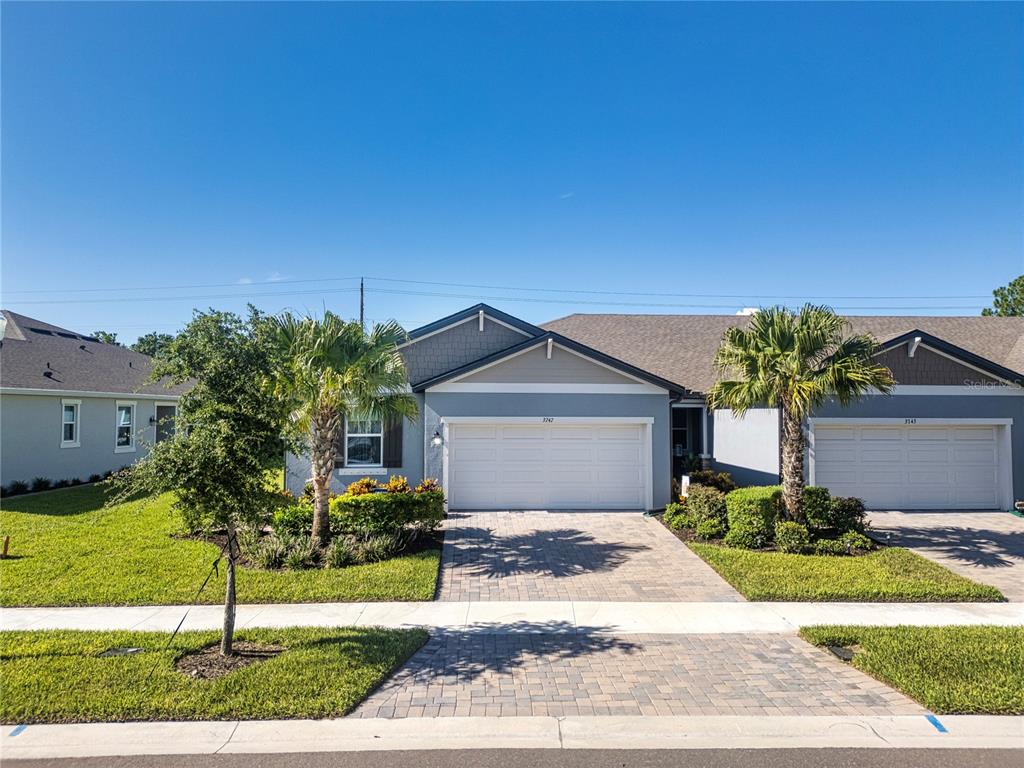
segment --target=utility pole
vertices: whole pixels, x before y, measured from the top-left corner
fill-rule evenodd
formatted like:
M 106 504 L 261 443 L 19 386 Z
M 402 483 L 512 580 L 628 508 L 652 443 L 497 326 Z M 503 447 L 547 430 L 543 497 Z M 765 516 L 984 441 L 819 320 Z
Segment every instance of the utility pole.
M 361 329 L 365 331 L 364 302 L 364 278 L 360 276 L 360 305 L 359 316 Z

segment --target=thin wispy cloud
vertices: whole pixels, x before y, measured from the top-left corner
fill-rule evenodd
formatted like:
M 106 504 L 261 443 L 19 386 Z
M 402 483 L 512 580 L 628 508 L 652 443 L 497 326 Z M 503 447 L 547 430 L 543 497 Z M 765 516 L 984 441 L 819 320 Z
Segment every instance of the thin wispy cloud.
M 249 277 L 242 277 L 237 280 L 238 284 L 243 285 L 247 285 L 252 283 L 253 282 L 251 278 Z
M 268 276 L 266 282 L 280 282 L 285 280 L 286 276 L 282 275 L 278 272 L 275 272 Z
M 568 191 L 559 195 L 559 199 L 563 200 L 568 199 L 575 197 L 576 192 L 572 191 Z

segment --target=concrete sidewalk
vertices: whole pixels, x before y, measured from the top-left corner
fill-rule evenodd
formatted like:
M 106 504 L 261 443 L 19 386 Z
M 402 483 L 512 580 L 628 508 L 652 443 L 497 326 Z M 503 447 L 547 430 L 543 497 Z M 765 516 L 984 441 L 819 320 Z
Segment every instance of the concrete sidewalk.
M 557 717 L 368 719 L 130 723 L 5 726 L 0 742 L 3 760 L 94 756 L 408 750 L 527 749 L 887 748 L 958 748 L 1021 749 L 1024 745 L 1024 717 L 904 715 L 900 716 L 714 717 Z
M 1024 603 L 705 603 L 683 602 L 642 603 L 626 602 L 538 601 L 492 602 L 350 603 L 243 605 L 237 609 L 237 627 L 342 626 L 424 627 L 428 629 L 503 633 L 516 632 L 549 633 L 585 631 L 639 634 L 787 633 L 812 624 L 901 625 L 1024 625 Z M 172 631 L 188 611 L 183 629 L 218 629 L 222 623 L 222 606 L 80 607 L 8 608 L 0 610 L 0 629 L 43 629 Z

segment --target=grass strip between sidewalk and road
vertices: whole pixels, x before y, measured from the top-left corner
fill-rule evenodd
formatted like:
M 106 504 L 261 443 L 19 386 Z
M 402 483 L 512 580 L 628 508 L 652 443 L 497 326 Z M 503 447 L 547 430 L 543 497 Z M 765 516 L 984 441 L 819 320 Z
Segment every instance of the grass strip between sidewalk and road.
M 0 504 L 0 537 L 9 534 L 11 559 L 0 561 L 0 606 L 160 605 L 192 603 L 219 550 L 213 543 L 177 536 L 177 518 L 171 507 L 174 496 L 167 494 L 104 508 L 105 490 L 95 484 L 5 499 Z M 237 599 L 243 603 L 394 601 L 425 601 L 433 599 L 440 560 L 440 550 L 431 549 L 378 562 L 342 568 L 270 571 L 243 567 L 237 574 Z M 203 603 L 218 603 L 224 600 L 224 568 L 198 599 Z
M 854 649 L 853 666 L 898 690 L 937 714 L 1024 714 L 1024 627 L 971 626 L 909 627 L 812 626 L 800 629 L 801 637 L 816 645 L 848 647 Z
M 217 679 L 193 679 L 173 666 L 181 655 L 219 642 L 219 632 L 182 632 L 176 638 L 166 651 L 169 633 L 62 631 L 0 631 L 0 677 L 3 681 L 3 695 L 0 699 L 0 721 L 7 723 L 54 723 L 151 720 L 323 718 L 345 715 L 427 640 L 427 632 L 417 629 L 346 628 L 338 629 L 290 629 L 243 630 L 236 633 L 236 640 L 283 646 L 287 649 L 276 656 L 233 671 Z M 97 655 L 111 648 L 142 648 L 132 655 L 101 657 Z
M 850 601 L 873 602 L 928 602 L 1001 601 L 1006 598 L 994 587 L 976 583 L 906 549 L 887 548 L 863 556 L 845 557 L 750 551 L 692 542 L 689 547 L 745 597 L 757 601 Z

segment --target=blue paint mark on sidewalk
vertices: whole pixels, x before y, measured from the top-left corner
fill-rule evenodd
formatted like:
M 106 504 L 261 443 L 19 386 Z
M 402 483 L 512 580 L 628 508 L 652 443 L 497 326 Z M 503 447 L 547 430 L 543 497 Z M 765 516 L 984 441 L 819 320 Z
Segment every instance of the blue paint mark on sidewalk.
M 944 725 L 940 722 L 936 716 L 930 714 L 925 717 L 936 729 L 939 733 L 948 733 L 948 732 Z
M 24 724 L 20 724 L 9 733 L 9 737 L 14 737 L 18 735 L 24 731 L 28 727 Z

